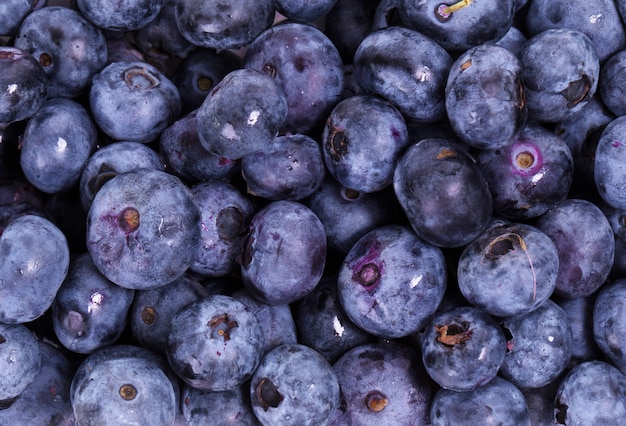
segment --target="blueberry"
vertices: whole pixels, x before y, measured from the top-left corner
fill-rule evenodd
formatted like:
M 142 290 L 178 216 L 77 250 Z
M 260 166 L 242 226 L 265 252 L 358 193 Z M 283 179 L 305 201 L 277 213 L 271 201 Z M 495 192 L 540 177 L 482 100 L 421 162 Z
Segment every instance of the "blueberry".
M 178 64 L 173 73 L 171 79 L 178 89 L 181 95 L 182 111 L 187 113 L 200 107 L 206 97 L 214 87 L 229 73 L 241 67 L 241 58 L 231 51 L 227 51 L 217 52 L 216 50 L 207 48 L 197 48 L 191 52 Z
M 566 28 L 574 29 L 583 32 L 592 42 L 602 63 L 610 56 L 626 47 L 626 34 L 618 12 L 617 2 L 606 0 L 599 0 L 592 2 L 581 0 L 533 0 L 529 5 L 524 21 L 528 34 L 532 36 L 547 29 Z
M 527 112 L 522 83 L 522 66 L 516 55 L 505 48 L 494 44 L 486 43 L 467 50 L 455 60 L 448 76 L 445 92 L 445 104 L 448 118 L 457 135 L 467 144 L 477 149 L 497 149 L 505 147 L 514 136 L 524 127 L 527 117 Z
M 392 183 L 394 170 L 402 154 L 409 144 L 409 136 L 405 121 L 400 112 L 390 103 L 375 96 L 363 95 L 348 97 L 335 106 L 327 119 L 322 138 L 324 162 L 329 173 L 342 185 L 355 191 L 367 193 L 375 192 L 383 189 Z
M 567 315 L 570 325 L 572 337 L 571 354 L 570 362 L 568 367 L 572 367 L 586 361 L 600 358 L 600 350 L 595 341 L 593 329 L 593 323 L 594 319 L 593 312 L 596 295 L 595 293 L 589 296 L 571 299 L 554 296 L 551 299 L 560 306 Z
M 495 316 L 505 317 L 527 313 L 537 308 L 548 300 L 554 291 L 559 269 L 559 255 L 556 247 L 548 235 L 530 225 L 519 223 L 506 223 L 492 226 L 465 247 L 458 261 L 457 274 L 459 288 L 466 299 L 474 305 Z
M 595 151 L 594 166 L 594 179 L 598 193 L 604 202 L 615 208 L 622 209 L 626 208 L 626 189 L 623 182 L 624 178 L 624 173 L 622 165 L 626 152 L 625 148 L 626 146 L 623 142 L 623 136 L 626 129 L 626 117 L 620 116 L 608 123 L 602 132 Z
M 173 317 L 167 339 L 166 353 L 170 364 L 178 376 L 187 384 L 197 389 L 213 391 L 223 391 L 232 390 L 241 385 L 251 377 L 263 357 L 264 338 L 259 320 L 243 303 L 231 297 L 223 295 L 210 295 L 184 307 Z
M 618 369 L 603 361 L 593 360 L 582 363 L 570 370 L 560 383 L 557 390 L 555 400 L 555 419 L 557 424 L 576 425 L 609 424 L 626 415 L 626 378 Z
M 606 217 L 598 207 L 589 201 L 580 199 L 567 199 L 548 211 L 535 222 L 536 226 L 553 240 L 559 256 L 559 267 L 554 294 L 562 297 L 573 298 L 589 296 L 602 286 L 608 277 L 613 265 L 615 245 L 613 231 Z
M 134 289 L 144 289 L 155 288 L 168 283 L 181 276 L 193 263 L 201 237 L 200 211 L 189 189 L 176 177 L 160 171 L 148 169 L 139 169 L 117 175 L 106 183 L 95 196 L 87 217 L 87 248 L 97 268 L 110 280 L 123 287 Z
M 523 220 L 538 217 L 566 198 L 572 185 L 574 170 L 574 162 L 571 151 L 565 142 L 548 130 L 535 124 L 530 124 L 525 127 L 502 148 L 493 150 L 482 150 L 476 154 L 477 163 L 482 174 L 489 185 L 493 200 L 495 213 L 516 220 Z
M 49 220 L 37 215 L 27 214 L 17 217 L 9 223 L 0 236 L 0 250 L 2 261 L 0 265 L 0 289 L 3 295 L 0 299 L 0 322 L 9 324 L 30 322 L 41 316 L 52 305 L 56 294 L 67 274 L 70 261 L 70 255 L 66 237 L 56 225 Z
M 428 424 L 429 410 L 435 387 L 424 370 L 418 355 L 411 349 L 396 342 L 372 343 L 360 345 L 346 352 L 333 366 L 338 378 L 341 389 L 342 405 L 341 410 L 345 412 L 347 424 L 369 425 L 392 424 Z
M 143 27 L 156 18 L 163 6 L 166 0 L 129 0 L 125 1 L 121 4 L 114 0 L 76 0 L 77 7 L 84 16 L 96 25 L 104 29 L 116 31 L 132 31 Z
M 325 21 L 324 32 L 337 48 L 344 62 L 348 64 L 352 62 L 356 50 L 363 39 L 372 29 L 376 8 L 380 2 L 377 0 L 336 0 L 332 8 L 326 16 Z M 351 31 L 345 31 L 347 27 Z
M 304 134 L 289 134 L 291 135 L 278 136 L 271 141 L 264 150 L 244 156 L 241 161 L 241 170 L 249 194 L 271 200 L 301 200 L 309 196 L 319 188 L 323 181 L 326 172 L 324 165 L 322 150 L 316 140 Z
M 0 5 L 0 35 L 5 36 L 15 36 L 22 22 L 26 16 L 36 9 L 47 6 L 47 0 L 7 0 Z
M 190 268 L 194 272 L 203 276 L 222 276 L 230 274 L 239 269 L 237 259 L 241 254 L 244 238 L 250 222 L 254 213 L 254 206 L 251 200 L 232 184 L 220 181 L 204 181 L 191 188 L 192 195 L 201 212 L 201 242 L 196 253 L 194 261 Z
M 73 98 L 86 92 L 91 83 L 91 78 L 107 64 L 107 49 L 105 37 L 100 29 L 87 20 L 82 14 L 70 8 L 59 6 L 50 6 L 35 11 L 28 15 L 22 24 L 14 42 L 15 47 L 29 52 L 38 60 L 48 76 L 48 98 L 63 97 Z
M 332 367 L 319 353 L 309 347 L 299 344 L 286 344 L 277 347 L 263 357 L 250 382 L 250 393 L 253 412 L 263 425 L 295 425 L 299 426 L 328 424 L 331 416 L 339 405 L 340 389 L 337 376 Z
M 445 3 L 438 0 L 428 0 L 417 2 L 406 0 L 400 0 L 398 8 L 401 18 L 407 27 L 420 32 L 431 38 L 449 51 L 464 51 L 479 44 L 500 39 L 512 25 L 515 16 L 516 0 L 494 0 L 479 2 L 474 2 L 470 0 L 461 0 Z
M 9 46 L 1 46 L 0 51 L 0 87 L 7 87 L 0 96 L 0 127 L 4 128 L 11 123 L 30 118 L 41 108 L 47 97 L 49 82 L 45 71 L 36 59 L 28 52 Z
M 556 303 L 549 299 L 532 311 L 504 319 L 501 324 L 507 336 L 507 351 L 500 370 L 500 375 L 519 387 L 523 389 L 530 388 L 537 388 L 547 385 L 558 378 L 567 368 L 572 354 L 573 341 L 570 323 L 568 316 Z
M 454 59 L 437 43 L 423 34 L 404 27 L 389 27 L 372 32 L 362 40 L 354 56 L 354 70 L 357 81 L 366 93 L 381 96 L 396 106 L 406 117 L 421 122 L 435 122 L 445 117 L 445 105 L 444 96 L 446 81 Z
M 291 303 L 302 298 L 312 291 L 321 278 L 324 269 L 327 250 L 326 235 L 322 224 L 315 214 L 303 204 L 296 201 L 280 200 L 271 202 L 256 212 L 251 221 L 242 256 L 241 272 L 244 285 L 253 297 L 260 301 L 270 304 L 284 304 Z
M 319 0 L 311 2 L 305 2 L 297 0 L 274 0 L 275 10 L 290 20 L 305 22 L 312 22 L 327 16 L 333 7 L 337 2 L 337 0 Z
M 277 84 L 285 94 L 288 106 L 288 112 L 284 130 L 294 133 L 310 133 L 321 126 L 332 108 L 340 99 L 344 84 L 343 64 L 337 49 L 330 40 L 322 31 L 311 25 L 294 22 L 285 22 L 268 29 L 261 34 L 248 46 L 243 61 L 244 67 L 261 71 L 273 77 Z
M 189 183 L 198 183 L 205 180 L 216 180 L 231 181 L 240 171 L 240 161 L 214 155 L 203 148 L 197 130 L 197 110 L 194 110 L 171 125 L 162 132 L 159 141 L 159 152 L 167 167 L 168 172 L 177 176 Z
M 146 349 L 136 346 L 120 344 L 101 349 L 88 356 L 80 365 L 73 376 L 70 388 L 70 398 L 77 424 L 120 425 L 140 424 L 173 425 L 178 409 L 179 386 L 169 374 L 167 362 L 161 357 Z
M 79 182 L 81 174 L 97 144 L 97 129 L 86 108 L 71 99 L 61 98 L 47 100 L 35 115 L 28 122 L 22 140 L 20 163 L 25 176 L 36 188 L 47 193 L 56 193 L 68 190 Z
M 242 385 L 231 390 L 223 391 L 208 391 L 197 389 L 184 384 L 182 395 L 182 404 L 181 402 L 182 413 L 188 425 L 218 424 L 225 426 L 258 426 L 260 424 L 252 410 L 249 393 L 247 387 Z
M 353 322 L 366 331 L 377 336 L 387 338 L 397 338 L 407 336 L 420 330 L 430 321 L 443 298 L 447 283 L 445 260 L 440 249 L 425 242 L 412 231 L 399 225 L 388 225 L 371 231 L 357 241 L 345 258 L 340 269 L 338 279 L 338 292 L 340 301 L 348 316 Z
M 90 156 L 81 173 L 79 182 L 79 193 L 82 207 L 86 211 L 88 211 L 96 194 L 107 181 L 119 174 L 141 168 L 151 169 L 161 171 L 165 171 L 165 167 L 162 160 L 156 152 L 149 147 L 139 142 L 125 141 L 112 143 L 99 149 Z
M 577 30 L 564 28 L 562 29 L 548 29 L 530 38 L 523 47 L 519 55 L 522 66 L 524 91 L 527 103 L 529 118 L 545 122 L 558 122 L 564 120 L 571 114 L 581 109 L 596 92 L 600 71 L 600 64 L 596 50 L 590 39 L 583 33 Z
M 425 329 L 422 339 L 422 357 L 426 370 L 431 378 L 443 388 L 459 392 L 463 392 L 475 389 L 491 381 L 497 374 L 504 360 L 506 349 L 506 338 L 500 326 L 492 316 L 477 308 L 466 306 L 462 306 L 436 313 Z
M 333 275 L 322 278 L 312 292 L 299 301 L 295 307 L 294 319 L 298 330 L 299 342 L 313 348 L 331 363 L 335 363 L 344 353 L 356 346 L 367 343 L 373 339 L 371 335 L 353 323 L 347 315 L 340 302 L 337 287 L 337 277 Z
M 626 275 L 626 211 L 612 207 L 603 202 L 599 206 L 608 219 L 614 234 L 615 246 L 615 254 L 610 276 L 612 277 L 619 278 Z
M 593 333 L 594 339 L 598 347 L 610 362 L 623 373 L 626 371 L 626 330 L 622 324 L 621 319 L 626 298 L 626 280 L 620 278 L 606 284 L 599 290 L 593 306 Z
M 604 104 L 609 108 L 611 112 L 618 116 L 626 114 L 626 101 L 623 100 L 622 89 L 624 83 L 626 79 L 626 75 L 623 70 L 626 59 L 626 51 L 622 50 L 610 56 L 603 65 L 601 72 L 599 86 L 599 93 Z
M 89 102 L 93 118 L 102 131 L 112 138 L 121 141 L 135 141 L 145 143 L 156 140 L 162 131 L 179 118 L 181 107 L 180 95 L 177 88 L 166 76 L 153 66 L 144 62 L 136 61 L 134 62 L 113 62 L 102 69 L 93 79 L 89 94 Z
M 181 33 L 194 45 L 207 48 L 211 48 L 221 51 L 228 49 L 235 49 L 249 44 L 260 34 L 272 25 L 275 11 L 273 0 L 240 0 L 233 2 L 218 0 L 176 0 L 175 11 L 176 22 Z
M 237 69 L 226 75 L 207 96 L 199 108 L 196 115 L 198 132 L 202 146 L 212 154 L 234 160 L 239 159 L 245 155 L 264 150 L 283 127 L 287 114 L 287 101 L 283 92 L 271 77 L 251 69 Z
M 0 423 L 5 424 L 32 424 L 70 426 L 76 424 L 70 400 L 70 385 L 75 368 L 63 351 L 48 343 L 37 341 L 41 355 L 41 366 L 36 376 L 8 408 L 0 410 Z
M 523 32 L 524 27 L 519 28 L 515 26 L 511 26 L 504 36 L 496 41 L 495 40 L 495 44 L 501 46 L 505 48 L 518 57 L 523 46 L 527 40 L 527 37 L 524 31 Z
M 395 169 L 393 185 L 396 196 L 415 232 L 422 238 L 431 244 L 443 247 L 460 247 L 467 244 L 483 232 L 489 224 L 493 210 L 491 194 L 487 183 L 474 161 L 455 140 L 447 138 L 429 138 L 412 145 L 406 151 Z
M 135 291 L 135 296 L 128 313 L 130 330 L 133 337 L 139 345 L 158 353 L 165 355 L 168 335 L 172 318 L 186 306 L 208 296 L 209 292 L 195 279 L 186 274 L 166 285 L 153 289 Z
M 56 336 L 62 344 L 73 352 L 87 354 L 114 343 L 119 339 L 127 324 L 127 317 L 134 295 L 134 291 L 120 287 L 105 278 L 97 269 L 88 253 L 83 253 L 74 259 L 71 265 L 67 276 L 56 295 L 52 308 L 52 323 Z
M 496 424 L 504 426 L 531 426 L 531 421 L 528 407 L 522 391 L 510 382 L 497 376 L 486 384 L 468 392 L 457 392 L 446 389 L 440 389 L 434 396 L 430 411 L 430 419 L 433 426 L 440 426 L 456 424 L 478 425 L 491 424 Z
M 22 324 L 0 324 L 0 410 L 9 407 L 14 401 L 38 375 L 42 365 L 42 353 L 38 341 L 28 328 Z

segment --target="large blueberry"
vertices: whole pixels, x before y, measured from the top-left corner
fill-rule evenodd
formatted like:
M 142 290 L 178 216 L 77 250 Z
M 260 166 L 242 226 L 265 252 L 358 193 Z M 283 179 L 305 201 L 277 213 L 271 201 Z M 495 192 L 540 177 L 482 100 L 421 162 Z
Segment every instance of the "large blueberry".
M 66 276 L 69 268 L 70 254 L 66 237 L 54 223 L 40 216 L 27 214 L 18 217 L 11 221 L 0 236 L 0 291 L 2 295 L 0 299 L 0 322 L 11 324 L 29 322 L 41 316 L 52 304 L 57 292 Z
M 489 224 L 493 210 L 491 194 L 487 183 L 474 161 L 455 140 L 447 138 L 429 138 L 412 145 L 405 153 L 395 169 L 393 187 L 398 200 L 413 228 L 420 237 L 432 244 L 442 247 L 460 247 L 467 244 L 483 232 Z
M 76 3 L 81 13 L 88 19 L 96 25 L 104 29 L 116 31 L 132 31 L 143 27 L 156 18 L 164 4 L 166 0 L 125 0 L 123 3 L 116 0 L 77 0 Z
M 595 300 L 593 307 L 593 333 L 594 339 L 599 348 L 609 361 L 623 373 L 626 372 L 626 328 L 622 320 L 622 316 L 626 307 L 626 279 L 620 278 L 607 284 L 600 289 Z
M 167 339 L 166 351 L 169 362 L 176 374 L 187 384 L 198 389 L 214 391 L 223 391 L 232 390 L 241 385 L 252 376 L 263 356 L 264 338 L 258 317 L 241 302 L 231 297 L 223 295 L 210 295 L 184 307 L 173 317 Z
M 250 382 L 250 392 L 253 411 L 263 425 L 305 426 L 318 426 L 327 425 L 332 414 L 339 405 L 340 399 L 340 388 L 336 373 L 326 359 L 309 347 L 299 344 L 286 344 L 277 347 L 263 357 Z
M 188 425 L 199 425 L 242 426 L 259 426 L 260 424 L 253 412 L 250 400 L 250 396 L 246 384 L 227 391 L 210 391 L 197 389 L 187 385 L 183 386 L 181 397 L 181 408 L 182 414 Z
M 626 156 L 626 117 L 620 116 L 611 121 L 602 132 L 595 151 L 594 168 L 594 178 L 598 193 L 603 200 L 612 207 L 620 209 L 626 208 L 626 186 L 625 181 L 626 173 L 623 166 Z
M 448 74 L 453 62 L 452 57 L 438 44 L 423 34 L 404 27 L 389 27 L 375 31 L 364 38 L 354 56 L 354 71 L 358 83 L 367 93 L 383 97 L 396 106 L 406 117 L 422 122 L 435 122 L 445 117 L 445 87 Z
M 181 276 L 193 263 L 201 237 L 201 213 L 189 189 L 176 177 L 160 171 L 148 169 L 138 169 L 117 175 L 106 183 L 95 196 L 87 217 L 87 247 L 98 269 L 111 281 L 126 288 L 139 289 L 155 288 L 168 283 Z
M 28 328 L 22 324 L 0 324 L 0 410 L 10 406 L 14 401 L 27 387 L 36 377 L 41 369 L 42 359 L 42 353 L 38 341 Z
M 47 6 L 48 0 L 5 0 L 0 5 L 0 35 L 5 36 L 15 36 L 23 20 L 35 9 Z
M 447 283 L 447 276 L 444 257 L 439 248 L 425 242 L 412 231 L 399 225 L 390 225 L 374 229 L 357 241 L 345 258 L 339 272 L 338 281 L 338 291 L 341 304 L 352 321 L 367 332 L 385 338 L 395 338 L 407 336 L 420 330 L 429 322 L 437 309 L 444 295 Z

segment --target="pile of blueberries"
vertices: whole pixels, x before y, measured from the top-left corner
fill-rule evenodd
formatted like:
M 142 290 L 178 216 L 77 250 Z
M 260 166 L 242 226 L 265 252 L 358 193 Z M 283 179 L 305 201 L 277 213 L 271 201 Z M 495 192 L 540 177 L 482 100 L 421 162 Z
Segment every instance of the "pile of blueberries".
M 626 0 L 67 0 L 1 0 L 0 13 L 0 424 L 7 425 L 507 425 L 610 425 L 626 417 L 626 69 Z

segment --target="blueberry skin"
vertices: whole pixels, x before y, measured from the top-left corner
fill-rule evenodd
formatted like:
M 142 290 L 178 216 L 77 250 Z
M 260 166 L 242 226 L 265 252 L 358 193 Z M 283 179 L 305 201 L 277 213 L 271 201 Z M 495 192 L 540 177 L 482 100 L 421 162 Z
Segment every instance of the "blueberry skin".
M 422 339 L 422 359 L 429 376 L 443 388 L 459 392 L 466 392 L 480 387 L 491 381 L 497 374 L 504 360 L 506 349 L 506 339 L 502 330 L 494 318 L 485 312 L 477 308 L 468 306 L 461 306 L 445 311 L 441 311 L 434 315 L 431 322 L 426 326 Z
M 594 168 L 594 179 L 598 193 L 604 202 L 615 208 L 622 209 L 626 208 L 626 191 L 623 184 L 625 172 L 624 171 L 623 162 L 626 157 L 626 146 L 623 141 L 624 132 L 626 131 L 626 117 L 620 116 L 611 121 L 604 129 L 601 134 L 595 151 Z
M 240 256 L 248 226 L 255 212 L 255 208 L 250 198 L 245 195 L 234 185 L 226 182 L 218 181 L 204 181 L 191 188 L 192 195 L 201 212 L 201 241 L 190 269 L 201 276 L 214 277 L 224 276 L 234 272 L 240 268 L 237 260 Z
M 221 0 L 176 0 L 176 22 L 181 33 L 193 44 L 200 47 L 211 48 L 221 51 L 228 49 L 236 49 L 248 45 L 261 33 L 272 25 L 275 13 L 274 5 L 272 0 L 240 0 L 233 2 L 229 2 Z
M 337 287 L 337 278 L 334 274 L 322 278 L 319 284 L 314 288 L 312 292 L 299 301 L 295 307 L 294 319 L 298 330 L 299 342 L 313 348 L 333 364 L 347 351 L 362 344 L 372 341 L 372 336 L 356 325 L 350 320 L 340 302 Z
M 557 423 L 571 425 L 611 424 L 616 419 L 623 418 L 626 413 L 626 378 L 618 369 L 608 363 L 598 360 L 593 360 L 582 363 L 570 370 L 560 383 L 555 398 L 555 418 Z
M 123 141 L 135 141 L 145 143 L 156 140 L 162 131 L 179 118 L 181 107 L 180 95 L 175 85 L 155 67 L 142 61 L 133 62 L 114 62 L 106 66 L 93 78 L 89 94 L 89 103 L 94 120 L 104 133 L 116 140 Z
M 135 291 L 135 296 L 128 313 L 130 330 L 133 337 L 138 344 L 155 352 L 165 355 L 168 335 L 170 331 L 171 319 L 186 306 L 208 296 L 210 292 L 195 279 L 186 274 L 166 285 L 153 289 Z
M 125 425 L 138 424 L 173 425 L 178 409 L 179 388 L 177 382 L 173 382 L 169 372 L 166 360 L 145 348 L 129 345 L 113 345 L 95 352 L 84 359 L 74 374 L 70 387 L 70 398 L 77 424 L 94 425 Z
M 447 50 L 453 52 L 461 52 L 485 42 L 498 40 L 505 34 L 512 25 L 515 16 L 516 0 L 472 2 L 460 2 L 453 1 L 448 4 L 442 3 L 438 0 L 428 0 L 421 2 L 403 0 L 399 2 L 398 11 L 402 20 L 408 28 L 418 31 L 431 38 Z M 445 6 L 456 6 L 461 5 L 457 11 L 447 11 Z
M 202 48 L 197 48 L 186 55 L 173 72 L 171 79 L 178 89 L 181 95 L 182 110 L 185 114 L 200 107 L 206 97 L 215 86 L 229 73 L 242 67 L 241 58 L 231 51 L 226 51 L 218 52 L 214 49 Z
M 515 26 L 511 26 L 504 36 L 494 42 L 497 45 L 505 48 L 515 55 L 519 57 L 519 53 L 521 49 L 527 40 L 527 36 L 522 30 Z
M 322 224 L 315 214 L 307 207 L 298 201 L 280 200 L 271 202 L 256 212 L 250 223 L 249 229 L 242 255 L 241 275 L 244 285 L 253 297 L 262 302 L 270 304 L 289 304 L 302 298 L 312 291 L 322 277 L 326 260 L 327 248 L 326 235 Z
M 569 320 L 572 335 L 571 356 L 568 368 L 584 362 L 601 358 L 601 353 L 595 341 L 593 330 L 593 313 L 596 294 L 589 295 L 591 296 L 570 299 L 554 296 L 551 298 L 566 314 Z
M 194 425 L 199 426 L 209 424 L 216 424 L 226 426 L 230 425 L 235 426 L 256 426 L 260 425 L 252 410 L 249 393 L 246 385 L 237 387 L 231 390 L 218 392 L 199 390 L 187 385 L 183 385 L 181 410 L 187 425 L 192 426 Z
M 539 217 L 549 209 L 565 199 L 572 185 L 574 172 L 574 160 L 571 152 L 566 143 L 552 132 L 536 124 L 528 124 L 501 149 L 483 150 L 476 153 L 477 164 L 489 187 L 492 195 L 495 213 L 514 220 L 524 220 Z
M 35 11 L 28 15 L 20 27 L 15 39 L 14 46 L 30 53 L 37 59 L 44 69 L 48 77 L 48 98 L 61 97 L 73 98 L 86 92 L 91 83 L 92 77 L 102 69 L 107 63 L 108 54 L 105 36 L 99 28 L 94 25 L 76 10 L 61 6 L 50 6 Z
M 252 296 L 246 289 L 243 288 L 233 292 L 232 297 L 243 303 L 257 318 L 261 325 L 261 329 L 264 337 L 263 354 L 281 345 L 298 343 L 298 338 L 296 326 L 290 305 L 286 304 L 280 305 L 270 305 L 259 301 Z
M 626 81 L 626 74 L 623 70 L 626 59 L 626 51 L 619 51 L 609 57 L 604 63 L 601 70 L 599 85 L 599 93 L 603 103 L 608 107 L 611 112 L 617 116 L 626 115 L 626 103 L 623 99 L 623 86 Z
M 114 343 L 119 339 L 127 324 L 127 317 L 135 291 L 118 286 L 107 279 L 98 271 L 88 253 L 83 253 L 74 259 L 67 276 L 56 295 L 52 308 L 52 323 L 56 336 L 65 347 L 76 353 L 87 354 Z
M 524 127 L 527 117 L 527 112 L 522 83 L 522 66 L 516 55 L 505 48 L 491 43 L 486 43 L 467 50 L 455 60 L 448 76 L 445 92 L 445 104 L 448 118 L 457 135 L 467 144 L 478 149 L 498 149 L 508 145 L 510 140 Z
M 0 237 L 0 250 L 2 261 L 0 265 L 0 289 L 3 295 L 0 301 L 0 322 L 7 324 L 24 323 L 32 321 L 41 316 L 52 304 L 56 294 L 67 274 L 70 261 L 70 254 L 65 235 L 51 221 L 40 216 L 26 214 L 16 218 L 9 223 Z
M 447 77 L 453 62 L 452 57 L 438 44 L 423 34 L 404 27 L 389 27 L 372 32 L 364 38 L 354 55 L 354 70 L 357 81 L 366 93 L 383 97 L 396 106 L 405 117 L 423 123 L 433 123 L 445 117 L 445 88 Z
M 500 325 L 506 330 L 507 338 L 507 351 L 500 370 L 500 375 L 520 388 L 538 388 L 546 385 L 557 379 L 567 368 L 571 357 L 573 341 L 569 318 L 563 309 L 553 301 L 548 299 L 533 311 L 504 319 Z
M 603 285 L 610 273 L 614 259 L 615 244 L 613 231 L 607 219 L 599 208 L 589 201 L 578 199 L 567 199 L 548 211 L 535 222 L 535 226 L 545 233 L 553 240 L 559 255 L 559 269 L 554 294 L 558 296 L 569 298 L 585 297 L 590 295 Z
M 170 364 L 177 375 L 187 384 L 197 389 L 213 391 L 223 391 L 232 390 L 241 385 L 250 378 L 259 364 L 263 355 L 264 337 L 259 320 L 243 303 L 229 296 L 221 295 L 210 295 L 184 307 L 173 317 L 167 339 L 166 353 Z
M 15 36 L 21 24 L 26 16 L 38 8 L 45 7 L 47 6 L 47 0 L 7 0 L 0 5 L 0 35 L 7 36 Z
M 278 85 L 284 92 L 287 99 L 288 112 L 284 130 L 293 133 L 306 133 L 317 132 L 332 109 L 340 99 L 343 89 L 344 81 L 343 64 L 337 49 L 324 33 L 312 25 L 294 22 L 285 22 L 266 30 L 249 45 L 243 59 L 244 67 L 261 71 L 273 77 Z
M 388 187 L 384 190 L 372 193 L 361 193 L 344 187 L 333 178 L 327 174 L 322 184 L 310 197 L 305 200 L 306 205 L 316 214 L 324 226 L 326 233 L 329 247 L 338 250 L 343 253 L 347 253 L 360 237 L 377 227 L 393 223 L 396 219 L 400 210 L 392 188 Z
M 252 69 L 239 69 L 229 73 L 213 88 L 197 111 L 197 128 L 201 144 L 206 150 L 215 155 L 233 160 L 239 159 L 245 155 L 264 150 L 277 134 L 284 124 L 287 116 L 287 100 L 280 88 L 271 77 Z
M 350 319 L 357 325 L 371 334 L 385 338 L 399 338 L 415 333 L 428 324 L 443 298 L 447 283 L 447 275 L 444 257 L 440 249 L 425 242 L 409 229 L 399 225 L 388 225 L 371 231 L 357 241 L 345 258 L 339 270 L 337 285 L 340 302 Z
M 176 0 L 165 0 L 157 16 L 145 25 L 135 30 L 132 35 L 132 39 L 135 43 L 138 50 L 147 56 L 157 60 L 172 59 L 184 59 L 197 47 L 191 43 L 180 33 L 175 16 Z
M 290 134 L 274 138 L 264 150 L 244 156 L 241 161 L 241 171 L 249 194 L 271 200 L 301 200 L 309 196 L 319 188 L 323 181 L 326 173 L 322 151 L 319 143 L 311 137 L 303 134 Z
M 383 343 L 371 343 L 360 345 L 346 352 L 333 366 L 338 378 L 341 390 L 342 402 L 341 410 L 345 412 L 347 424 L 369 425 L 392 424 L 403 425 L 416 424 L 428 424 L 429 408 L 435 389 L 432 382 L 424 370 L 417 353 L 408 347 L 396 342 L 385 342 Z
M 79 182 L 81 174 L 91 155 L 95 151 L 98 140 L 97 129 L 86 108 L 71 99 L 62 98 L 48 99 L 33 117 L 28 122 L 22 140 L 20 164 L 25 176 L 37 189 L 47 193 L 58 193 L 69 189 Z
M 81 13 L 88 19 L 96 25 L 104 29 L 118 31 L 132 31 L 143 27 L 156 18 L 163 6 L 166 0 L 132 0 L 121 3 L 113 0 L 77 0 L 76 3 Z
M 0 410 L 0 424 L 21 424 L 70 426 L 75 425 L 75 421 L 69 395 L 70 385 L 75 368 L 67 357 L 62 351 L 51 344 L 41 341 L 37 341 L 41 355 L 41 367 L 33 380 L 13 403 L 7 408 Z
M 497 375 L 493 380 L 486 384 L 468 392 L 457 392 L 445 389 L 439 390 L 433 398 L 430 413 L 430 418 L 432 426 L 440 426 L 456 424 L 474 425 L 495 424 L 506 426 L 530 426 L 531 422 L 528 407 L 523 394 L 519 388 Z
M 9 46 L 1 46 L 0 51 L 0 86 L 8 88 L 0 95 L 0 127 L 4 128 L 14 122 L 28 119 L 38 111 L 46 100 L 49 82 L 45 71 L 36 59 L 28 52 Z
M 299 344 L 286 344 L 278 347 L 266 354 L 261 361 L 250 382 L 250 394 L 253 411 L 263 425 L 294 425 L 302 426 L 313 425 L 320 426 L 328 424 L 331 415 L 339 405 L 340 389 L 337 376 L 332 367 L 321 355 L 309 347 Z
M 379 1 L 377 0 L 369 0 L 365 1 L 357 0 L 337 0 L 325 18 L 324 32 L 337 48 L 345 64 L 350 64 L 359 45 L 365 36 L 371 32 L 375 14 Z M 346 28 L 350 28 L 350 31 L 345 31 Z
M 305 22 L 312 22 L 327 16 L 333 7 L 337 2 L 337 0 L 324 0 L 310 1 L 288 0 L 274 0 L 274 4 L 276 11 L 291 20 Z
M 322 136 L 324 162 L 329 173 L 342 185 L 353 190 L 366 193 L 376 192 L 392 184 L 394 170 L 399 160 L 409 143 L 409 136 L 405 121 L 398 109 L 388 102 L 375 96 L 365 95 L 357 95 L 345 99 L 335 106 L 328 117 Z
M 623 315 L 626 299 L 626 279 L 619 278 L 606 284 L 599 290 L 593 306 L 593 332 L 594 340 L 599 348 L 606 357 L 609 362 L 623 372 L 626 371 L 626 358 L 624 355 L 624 350 L 626 342 L 626 332 L 621 319 Z
M 494 316 L 505 317 L 527 313 L 537 308 L 548 300 L 555 288 L 559 266 L 559 255 L 556 247 L 548 235 L 530 225 L 519 223 L 509 223 L 492 226 L 465 247 L 459 258 L 457 269 L 457 278 L 459 287 L 463 295 L 469 302 Z
M 529 118 L 544 122 L 552 123 L 564 120 L 571 114 L 581 109 L 596 92 L 600 73 L 600 62 L 594 46 L 588 37 L 578 30 L 562 28 L 564 29 L 548 29 L 530 38 L 523 47 L 519 55 L 522 66 L 523 83 Z
M 487 183 L 474 161 L 455 140 L 447 138 L 428 138 L 409 147 L 395 169 L 393 187 L 398 200 L 414 230 L 423 239 L 433 245 L 450 248 L 464 246 L 483 232 L 489 224 L 493 210 L 492 197 Z
M 125 141 L 120 141 L 100 148 L 90 156 L 81 173 L 79 182 L 79 195 L 83 209 L 87 212 L 91 205 L 96 194 L 107 181 L 119 174 L 141 168 L 151 169 L 161 171 L 165 171 L 165 166 L 162 159 L 153 149 L 139 142 Z
M 138 169 L 117 175 L 106 183 L 95 196 L 87 217 L 87 248 L 97 268 L 110 280 L 123 287 L 133 289 L 149 289 L 164 285 L 181 276 L 192 265 L 201 237 L 201 213 L 189 189 L 176 177 L 160 171 L 147 169 Z
M 626 211 L 614 208 L 605 203 L 600 203 L 599 206 L 608 219 L 614 234 L 615 248 L 614 261 L 611 270 L 610 277 L 619 278 L 626 275 Z
M 240 171 L 240 161 L 214 155 L 202 147 L 197 130 L 197 110 L 193 110 L 164 130 L 159 139 L 159 152 L 167 168 L 168 172 L 177 176 L 188 183 L 193 184 L 208 180 L 216 180 L 231 181 Z
M 38 341 L 29 329 L 24 324 L 0 324 L 0 407 L 5 408 L 11 405 L 14 401 L 27 387 L 30 383 L 34 381 L 41 368 L 42 360 L 42 354 Z
M 529 6 L 524 20 L 528 34 L 532 36 L 544 30 L 555 28 L 569 28 L 579 30 L 589 37 L 595 47 L 600 61 L 604 62 L 609 56 L 626 47 L 626 34 L 618 12 L 617 2 L 606 0 L 601 0 L 590 2 L 583 0 L 568 1 L 562 0 L 533 0 Z

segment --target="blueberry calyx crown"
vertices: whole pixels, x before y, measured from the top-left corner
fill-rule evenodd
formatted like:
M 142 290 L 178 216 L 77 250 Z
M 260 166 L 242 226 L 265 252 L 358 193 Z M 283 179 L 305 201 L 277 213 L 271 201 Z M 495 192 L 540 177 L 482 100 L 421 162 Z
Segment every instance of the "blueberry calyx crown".
M 458 323 L 452 323 L 434 327 L 438 334 L 436 338 L 438 342 L 449 348 L 462 344 L 471 339 L 473 332 L 470 328 L 470 324 L 466 322 L 462 322 Z
M 270 408 L 277 408 L 280 404 L 284 398 L 280 393 L 278 389 L 270 379 L 264 376 L 260 381 L 255 390 L 256 398 L 265 412 Z
M 224 342 L 229 341 L 231 337 L 230 335 L 233 329 L 238 327 L 238 322 L 229 318 L 228 314 L 222 314 L 213 317 L 208 323 L 208 326 L 216 331 L 217 335 L 223 338 Z

